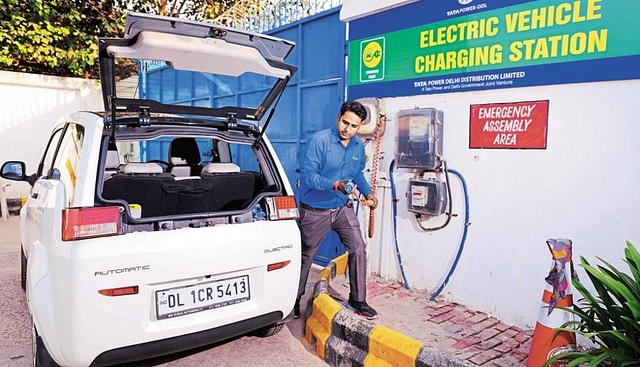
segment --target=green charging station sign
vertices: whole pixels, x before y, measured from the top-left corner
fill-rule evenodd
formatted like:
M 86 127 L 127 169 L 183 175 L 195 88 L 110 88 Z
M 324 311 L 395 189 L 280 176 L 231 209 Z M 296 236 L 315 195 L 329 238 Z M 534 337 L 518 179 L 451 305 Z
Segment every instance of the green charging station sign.
M 366 19 L 350 23 L 349 62 L 349 95 L 375 95 L 380 97 L 526 86 L 640 78 L 640 0 L 518 0 L 519 4 L 511 5 L 505 0 L 472 0 L 463 4 L 453 0 L 422 0 L 390 11 L 388 25 L 374 17 L 368 25 Z M 420 21 L 430 15 L 430 21 Z M 394 23 L 392 19 L 403 19 Z
M 364 40 L 360 42 L 360 82 L 375 81 L 384 80 L 385 64 L 385 37 L 378 37 L 373 39 Z

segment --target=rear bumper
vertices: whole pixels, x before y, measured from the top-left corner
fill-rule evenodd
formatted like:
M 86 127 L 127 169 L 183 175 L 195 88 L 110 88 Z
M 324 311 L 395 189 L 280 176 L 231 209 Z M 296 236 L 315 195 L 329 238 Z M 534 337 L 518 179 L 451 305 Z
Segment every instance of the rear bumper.
M 30 311 L 50 354 L 59 364 L 71 366 L 105 365 L 171 353 L 217 342 L 277 323 L 284 323 L 295 302 L 300 270 L 299 232 L 295 222 L 267 223 L 263 221 L 246 224 L 184 229 L 160 232 L 136 232 L 125 235 L 59 243 L 38 260 L 33 250 L 29 259 L 29 281 Z M 205 284 L 240 276 L 249 276 L 251 300 L 173 317 L 159 318 L 157 292 Z M 98 291 L 138 286 L 138 294 L 113 297 L 103 295 Z M 289 266 L 268 272 L 268 264 L 290 261 Z
M 284 315 L 280 312 L 272 312 L 267 314 L 219 327 L 190 334 L 156 341 L 129 346 L 107 351 L 102 353 L 91 363 L 90 367 L 107 366 L 133 362 L 151 358 L 175 353 L 204 346 L 229 339 L 276 323 L 283 322 Z

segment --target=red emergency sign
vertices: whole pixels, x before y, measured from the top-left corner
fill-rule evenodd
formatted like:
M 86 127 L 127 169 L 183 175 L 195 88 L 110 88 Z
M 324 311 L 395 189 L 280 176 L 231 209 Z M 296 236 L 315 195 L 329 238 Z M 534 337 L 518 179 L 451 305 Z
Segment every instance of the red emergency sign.
M 548 112 L 549 100 L 538 101 L 518 102 L 470 105 L 470 135 L 469 148 L 474 149 L 481 148 L 506 149 L 546 149 L 548 120 Z

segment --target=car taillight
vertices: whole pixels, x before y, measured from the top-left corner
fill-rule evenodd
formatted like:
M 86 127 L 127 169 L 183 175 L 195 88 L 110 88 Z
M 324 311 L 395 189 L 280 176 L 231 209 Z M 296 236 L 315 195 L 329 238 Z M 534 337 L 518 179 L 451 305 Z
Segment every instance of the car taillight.
M 269 217 L 271 220 L 294 219 L 299 217 L 299 213 L 294 196 L 281 196 L 279 197 L 273 197 L 267 198 L 267 204 L 269 208 Z
M 62 210 L 62 240 L 66 241 L 77 240 L 88 238 L 116 235 L 120 233 L 120 209 L 116 206 L 110 206 L 106 207 L 74 208 Z

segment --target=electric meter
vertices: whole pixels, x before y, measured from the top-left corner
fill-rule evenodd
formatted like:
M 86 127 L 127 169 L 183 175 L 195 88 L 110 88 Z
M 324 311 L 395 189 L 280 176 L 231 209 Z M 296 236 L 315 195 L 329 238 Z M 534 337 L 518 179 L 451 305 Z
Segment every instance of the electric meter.
M 419 108 L 421 109 L 402 110 L 396 114 L 395 161 L 398 168 L 437 169 L 441 163 L 439 159 L 442 153 L 443 112 L 434 108 Z
M 448 202 L 446 184 L 442 182 L 431 179 L 413 178 L 409 180 L 407 194 L 408 195 L 407 206 L 408 211 L 429 216 L 438 216 L 444 214 Z

